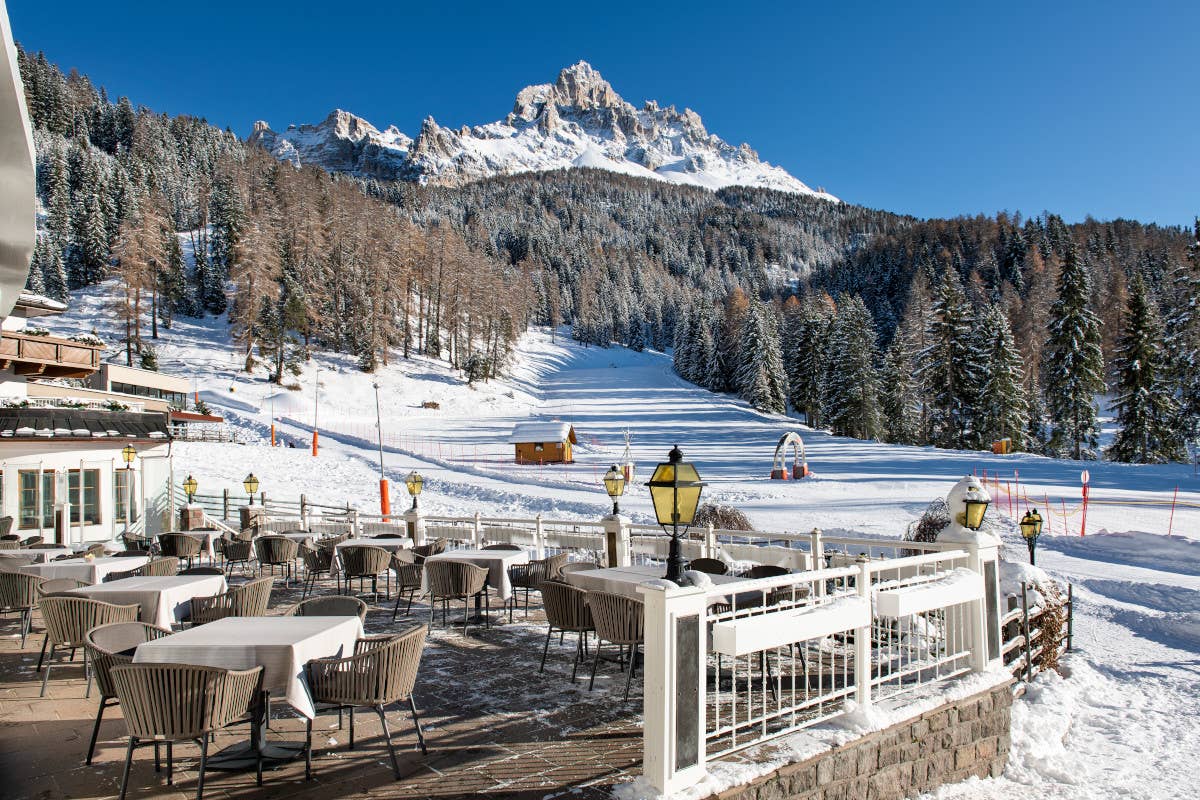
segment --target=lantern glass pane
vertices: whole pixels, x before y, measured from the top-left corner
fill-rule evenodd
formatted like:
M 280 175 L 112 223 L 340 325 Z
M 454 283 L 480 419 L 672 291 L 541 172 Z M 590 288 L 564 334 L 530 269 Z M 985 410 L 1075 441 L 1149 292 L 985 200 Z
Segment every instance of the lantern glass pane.
M 671 525 L 674 521 L 672 516 L 674 507 L 673 501 L 675 492 L 674 486 L 669 485 L 664 486 L 651 486 L 650 490 L 655 511 L 656 521 L 661 525 Z
M 987 502 L 967 500 L 966 505 L 966 521 L 965 526 L 973 530 L 978 530 L 981 526 L 987 506 Z
M 677 506 L 679 514 L 679 524 L 686 525 L 691 525 L 694 519 L 697 508 L 702 487 L 698 486 L 681 486 L 678 491 L 678 497 Z
M 678 473 L 678 478 L 681 483 L 686 482 L 699 482 L 700 480 L 697 470 L 691 463 L 682 462 L 676 465 L 676 469 Z

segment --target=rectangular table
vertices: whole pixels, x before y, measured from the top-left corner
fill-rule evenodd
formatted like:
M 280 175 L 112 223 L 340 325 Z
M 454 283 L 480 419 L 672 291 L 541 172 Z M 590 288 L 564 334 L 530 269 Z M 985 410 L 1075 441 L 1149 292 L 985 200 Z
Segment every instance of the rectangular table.
M 335 553 L 344 547 L 359 546 L 370 546 L 379 547 L 392 552 L 403 549 L 410 549 L 413 545 L 413 539 L 406 537 L 389 537 L 380 539 L 364 538 L 355 538 L 344 540 L 334 546 Z
M 506 602 L 512 597 L 512 587 L 508 575 L 508 567 L 515 564 L 527 564 L 530 559 L 530 552 L 523 550 L 494 550 L 460 549 L 432 555 L 425 560 L 425 564 L 436 561 L 457 561 L 470 563 L 489 569 L 488 585 L 494 589 L 501 600 Z M 422 594 L 427 593 L 427 581 L 422 571 Z
M 129 557 L 99 557 L 92 559 L 79 558 L 25 566 L 20 568 L 21 572 L 36 575 L 48 580 L 57 579 L 73 579 L 90 585 L 103 582 L 104 577 L 112 572 L 128 571 L 145 565 L 149 559 L 145 556 L 131 556 Z
M 309 720 L 315 717 L 315 709 L 306 680 L 304 665 L 312 659 L 353 655 L 355 641 L 363 635 L 362 623 L 357 616 L 341 617 L 313 617 L 229 617 L 139 645 L 134 656 L 134 663 L 177 663 L 245 670 L 260 665 L 264 666 L 263 688 L 280 697 Z
M 70 555 L 77 551 L 67 547 L 48 548 L 8 550 L 0 551 L 0 560 L 7 558 L 18 560 L 24 560 L 30 564 L 43 564 L 63 555 Z
M 226 591 L 227 585 L 224 576 L 192 575 L 148 576 L 127 578 L 79 589 L 74 593 L 109 603 L 126 605 L 136 603 L 140 605 L 139 617 L 144 622 L 161 627 L 167 628 L 190 617 L 190 602 L 192 598 L 218 594 Z
M 663 565 L 637 565 L 639 566 L 617 567 L 592 570 L 563 572 L 563 577 L 569 584 L 588 591 L 599 591 L 626 596 L 640 600 L 641 596 L 637 589 L 640 584 L 653 580 L 662 579 L 666 571 Z M 743 579 L 730 575 L 708 575 L 713 584 L 737 583 Z

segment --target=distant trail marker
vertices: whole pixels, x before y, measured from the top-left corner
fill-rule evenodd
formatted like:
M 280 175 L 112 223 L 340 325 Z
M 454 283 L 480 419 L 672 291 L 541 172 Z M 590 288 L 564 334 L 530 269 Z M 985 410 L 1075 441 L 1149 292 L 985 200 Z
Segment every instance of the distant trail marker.
M 1089 487 L 1090 473 L 1086 469 L 1081 472 L 1082 494 L 1082 507 L 1081 530 L 1080 534 L 1082 538 L 1086 531 L 1086 521 L 1089 492 Z

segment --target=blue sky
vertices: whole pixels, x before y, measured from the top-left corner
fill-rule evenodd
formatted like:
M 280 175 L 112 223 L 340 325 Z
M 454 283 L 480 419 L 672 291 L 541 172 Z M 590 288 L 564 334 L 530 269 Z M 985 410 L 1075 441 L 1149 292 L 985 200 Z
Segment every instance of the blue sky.
M 1200 210 L 1200 2 L 1171 2 L 919 3 L 809 2 L 491 3 L 122 2 L 7 0 L 17 41 L 66 68 L 76 67 L 110 90 L 161 112 L 194 114 L 246 137 L 254 120 L 263 118 L 278 130 L 290 123 L 317 122 L 336 106 L 361 115 L 381 129 L 392 123 L 413 136 L 427 114 L 445 125 L 479 124 L 503 117 L 521 86 L 552 81 L 561 68 L 582 58 L 593 64 L 625 99 L 639 106 L 646 98 L 697 110 L 710 131 L 735 144 L 748 141 L 763 158 L 851 202 L 922 216 L 1052 210 L 1069 219 L 1122 217 L 1187 226 Z

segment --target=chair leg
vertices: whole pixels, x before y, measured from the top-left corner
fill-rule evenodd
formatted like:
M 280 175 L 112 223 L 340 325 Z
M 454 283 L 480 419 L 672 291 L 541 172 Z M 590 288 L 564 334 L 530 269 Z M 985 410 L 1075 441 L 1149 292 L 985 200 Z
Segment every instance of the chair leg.
M 389 750 L 389 754 L 392 762 L 395 779 L 399 780 L 401 776 L 393 742 L 391 736 L 387 723 L 383 705 L 377 705 L 375 709 L 380 719 L 385 740 Z
M 408 596 L 408 603 L 406 609 L 406 616 L 411 615 L 411 611 L 417 589 L 415 587 L 410 590 Z
M 469 613 L 468 609 L 469 599 L 464 595 L 464 617 L 463 621 L 464 625 L 463 629 L 464 635 L 467 631 L 469 622 Z
M 313 720 L 309 717 L 306 721 L 306 735 L 305 758 L 305 780 L 311 780 L 312 774 L 312 730 Z
M 394 607 L 392 617 L 392 621 L 394 622 L 398 613 L 399 606 L 402 598 L 400 591 L 398 591 L 397 596 Z
M 51 651 L 51 662 L 46 664 L 44 669 L 43 680 L 40 695 L 40 697 L 44 697 L 46 693 L 49 675 L 54 665 L 53 663 L 54 653 L 54 649 L 52 646 Z
M 160 772 L 161 770 L 160 744 L 156 741 L 154 744 L 154 768 L 156 773 Z
M 169 741 L 166 743 L 167 757 L 167 774 L 166 781 L 168 785 L 173 785 L 173 742 Z
M 543 673 L 548 653 L 548 648 L 552 635 L 553 627 L 549 627 L 547 633 L 539 673 Z
M 638 647 L 635 643 L 630 650 L 629 662 L 627 672 L 627 677 L 624 695 L 624 700 L 628 700 L 631 682 L 634 666 L 636 662 L 636 656 Z
M 201 741 L 201 753 L 200 757 L 197 790 L 197 800 L 202 800 L 204 784 L 204 780 L 207 761 L 209 738 L 208 736 L 204 736 Z
M 410 695 L 409 700 L 410 709 L 418 738 L 419 745 L 424 756 L 428 754 L 423 732 L 418 715 L 414 696 Z
M 485 628 L 490 629 L 490 593 L 485 585 L 484 593 L 485 615 Z
M 602 647 L 602 643 L 598 640 L 597 642 L 595 655 L 593 661 L 590 680 L 588 690 L 589 692 L 593 690 L 598 664 L 600 658 Z
M 583 641 L 584 633 L 580 632 L 578 635 L 575 655 L 573 660 L 571 680 L 573 684 L 576 680 L 578 666 L 583 657 Z
M 30 630 L 32 614 L 30 609 L 23 609 L 22 614 L 22 636 L 21 645 L 22 649 L 25 647 L 27 638 Z
M 125 800 L 135 744 L 135 737 L 130 736 L 127 748 L 127 753 L 121 780 L 119 800 Z
M 90 765 L 92 762 L 104 711 L 107 706 L 106 698 L 102 698 L 100 702 L 86 759 L 85 764 Z
M 41 672 L 46 654 L 46 650 L 49 643 L 49 635 L 46 634 L 38 661 L 37 672 Z
M 353 706 L 349 706 L 349 749 L 353 751 L 355 744 L 354 728 L 355 720 L 355 711 Z

